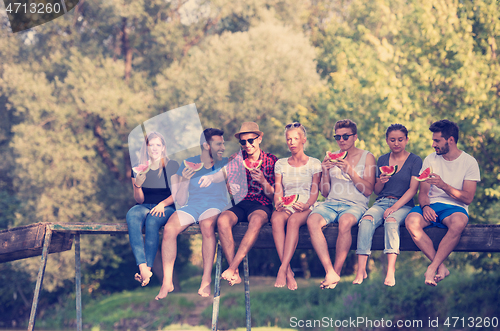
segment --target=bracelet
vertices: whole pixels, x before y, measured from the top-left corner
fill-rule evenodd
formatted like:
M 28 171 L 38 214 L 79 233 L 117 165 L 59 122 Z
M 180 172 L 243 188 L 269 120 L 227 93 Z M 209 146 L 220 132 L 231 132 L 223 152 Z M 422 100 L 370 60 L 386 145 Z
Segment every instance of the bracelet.
M 428 203 L 427 205 L 421 206 L 422 212 L 425 207 L 430 207 L 430 206 Z
M 133 185 L 137 188 L 143 188 L 140 186 L 138 186 L 134 183 Z

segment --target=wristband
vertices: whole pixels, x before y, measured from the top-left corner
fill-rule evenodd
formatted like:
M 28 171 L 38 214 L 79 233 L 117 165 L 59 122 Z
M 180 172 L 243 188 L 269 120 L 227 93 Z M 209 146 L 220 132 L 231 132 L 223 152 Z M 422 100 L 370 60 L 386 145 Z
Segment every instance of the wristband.
M 133 185 L 137 188 L 141 188 L 141 186 L 138 186 L 134 183 Z
M 430 207 L 430 206 L 428 203 L 427 205 L 421 206 L 422 212 L 425 207 Z

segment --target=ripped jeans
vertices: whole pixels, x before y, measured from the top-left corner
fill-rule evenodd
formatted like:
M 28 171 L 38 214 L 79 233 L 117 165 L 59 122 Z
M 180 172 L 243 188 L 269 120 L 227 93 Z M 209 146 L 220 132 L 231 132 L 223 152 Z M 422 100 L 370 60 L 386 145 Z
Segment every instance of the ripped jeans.
M 396 222 L 384 222 L 383 215 L 386 209 L 387 209 L 394 205 L 399 200 L 392 198 L 381 198 L 375 202 L 372 207 L 365 212 L 358 224 L 358 234 L 356 255 L 370 255 L 373 236 L 376 228 L 383 224 L 385 229 L 384 236 L 385 247 L 384 252 L 385 254 L 392 253 L 399 254 L 400 240 L 400 225 L 404 222 L 407 215 L 411 209 L 411 207 L 405 205 L 389 216 L 388 219 L 392 218 L 396 220 Z M 366 216 L 370 216 L 374 219 L 372 220 L 364 218 Z

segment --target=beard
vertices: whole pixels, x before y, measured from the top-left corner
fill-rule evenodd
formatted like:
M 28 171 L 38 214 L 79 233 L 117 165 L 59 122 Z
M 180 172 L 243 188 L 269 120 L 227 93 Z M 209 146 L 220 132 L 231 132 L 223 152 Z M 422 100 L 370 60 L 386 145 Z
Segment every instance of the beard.
M 436 154 L 439 155 L 447 154 L 449 151 L 449 145 L 446 141 L 446 143 L 442 148 L 438 148 L 438 151 L 436 151 Z
M 222 156 L 220 156 L 216 153 L 217 154 L 213 155 L 212 150 L 210 147 L 209 154 L 212 159 L 212 160 L 216 161 L 220 161 L 222 160 Z

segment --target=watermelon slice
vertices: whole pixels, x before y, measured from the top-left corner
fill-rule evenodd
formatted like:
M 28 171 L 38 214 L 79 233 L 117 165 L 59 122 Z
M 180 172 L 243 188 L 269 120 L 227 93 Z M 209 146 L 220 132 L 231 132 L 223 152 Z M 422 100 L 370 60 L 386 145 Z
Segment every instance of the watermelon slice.
M 383 166 L 379 168 L 380 171 L 382 175 L 386 175 L 390 176 L 394 175 L 397 171 L 398 167 L 398 165 L 394 165 L 396 166 Z
M 327 150 L 326 155 L 332 162 L 336 162 L 341 159 L 345 159 L 347 156 L 348 152 L 346 151 L 337 153 L 333 153 Z
M 246 169 L 250 170 L 259 169 L 263 162 L 262 160 L 256 161 L 252 161 L 248 159 L 245 159 L 244 161 L 244 165 Z
M 428 178 L 431 177 L 432 171 L 432 167 L 429 167 L 423 171 L 420 175 L 420 176 L 415 179 L 418 181 L 424 181 Z
M 189 169 L 194 171 L 198 171 L 202 169 L 204 164 L 203 162 L 201 163 L 197 163 L 191 162 L 184 160 L 184 165 Z
M 290 207 L 299 199 L 299 195 L 297 194 L 295 195 L 293 195 L 281 197 L 282 202 L 284 207 Z
M 148 164 L 141 164 L 137 166 L 132 168 L 132 169 L 138 176 L 138 174 L 147 173 L 150 169 L 150 165 L 148 161 Z

